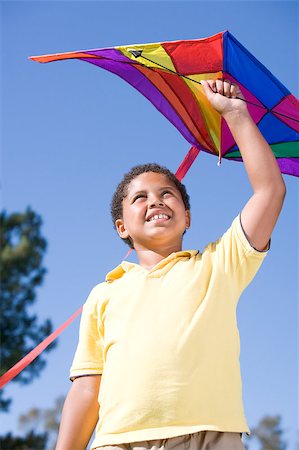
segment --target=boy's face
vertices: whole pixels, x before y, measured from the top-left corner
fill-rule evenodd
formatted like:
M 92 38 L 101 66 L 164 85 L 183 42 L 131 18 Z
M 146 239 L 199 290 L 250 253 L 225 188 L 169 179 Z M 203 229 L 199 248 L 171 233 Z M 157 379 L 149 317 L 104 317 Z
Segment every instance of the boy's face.
M 180 193 L 175 184 L 168 179 L 165 175 L 152 172 L 147 172 L 138 176 L 132 180 L 128 187 L 127 195 L 123 201 L 123 218 L 116 221 L 115 224 L 120 237 L 125 238 L 131 237 L 136 250 L 143 248 L 151 249 L 165 247 L 175 247 L 179 252 L 182 242 L 182 236 L 186 228 L 190 227 L 190 211 L 186 210 Z

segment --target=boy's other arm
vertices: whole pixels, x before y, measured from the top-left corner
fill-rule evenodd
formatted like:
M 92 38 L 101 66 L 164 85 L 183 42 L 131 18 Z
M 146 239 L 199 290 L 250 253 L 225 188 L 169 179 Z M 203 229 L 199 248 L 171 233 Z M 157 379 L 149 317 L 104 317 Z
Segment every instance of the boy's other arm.
M 58 438 L 55 450 L 85 450 L 98 420 L 99 407 L 98 400 L 98 395 L 101 379 L 101 375 L 92 375 L 79 377 L 74 380 L 66 398 L 63 409 Z
M 265 250 L 269 242 L 273 230 L 281 211 L 286 191 L 285 184 L 274 156 L 270 147 L 267 143 L 249 114 L 244 115 L 232 114 L 225 118 L 231 131 L 240 150 L 249 180 L 254 192 L 246 204 L 241 213 L 241 221 L 245 232 L 252 246 L 259 250 Z
M 216 80 L 202 83 L 206 94 L 212 105 L 224 117 L 237 144 L 241 153 L 248 177 L 254 192 L 252 196 L 246 204 L 241 213 L 241 219 L 244 230 L 252 246 L 259 250 L 265 250 L 269 242 L 271 235 L 280 213 L 286 192 L 285 184 L 276 160 L 270 147 L 262 135 L 248 112 L 246 104 L 241 100 L 236 99 L 236 97 L 244 98 L 240 90 L 236 85 L 232 85 L 228 82 L 221 80 Z

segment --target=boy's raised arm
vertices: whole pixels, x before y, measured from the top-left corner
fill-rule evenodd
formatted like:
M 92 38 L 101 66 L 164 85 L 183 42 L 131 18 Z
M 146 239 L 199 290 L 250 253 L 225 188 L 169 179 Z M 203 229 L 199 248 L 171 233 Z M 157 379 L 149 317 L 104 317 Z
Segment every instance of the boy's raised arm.
M 64 404 L 57 443 L 55 450 L 85 450 L 88 443 L 93 432 L 98 419 L 99 408 L 98 399 L 98 395 L 101 379 L 100 375 L 78 377 L 74 380 L 68 394 Z
M 244 98 L 239 88 L 235 85 L 226 80 L 207 81 L 201 81 L 208 99 L 213 107 L 221 114 L 226 121 L 241 153 L 248 177 L 254 192 L 242 211 L 241 216 L 243 228 L 252 246 L 259 250 L 265 250 L 269 242 L 271 235 L 280 213 L 286 192 L 286 187 L 275 158 L 270 147 L 260 132 L 249 113 L 245 102 L 235 97 Z

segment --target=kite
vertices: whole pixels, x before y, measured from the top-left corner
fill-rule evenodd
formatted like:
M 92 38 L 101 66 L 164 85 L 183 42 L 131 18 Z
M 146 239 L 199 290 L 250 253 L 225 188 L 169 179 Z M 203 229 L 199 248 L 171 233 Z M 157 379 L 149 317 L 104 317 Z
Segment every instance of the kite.
M 225 121 L 211 106 L 204 93 L 201 80 L 222 78 L 238 84 L 245 98 L 251 116 L 272 149 L 282 173 L 299 177 L 299 103 L 296 97 L 227 30 L 206 38 L 158 43 L 131 45 L 30 57 L 30 59 L 43 63 L 69 59 L 77 59 L 88 62 L 116 74 L 130 84 L 148 99 L 179 131 L 192 146 L 193 160 L 201 150 L 217 156 L 220 164 L 222 158 L 238 161 L 242 161 L 241 154 Z

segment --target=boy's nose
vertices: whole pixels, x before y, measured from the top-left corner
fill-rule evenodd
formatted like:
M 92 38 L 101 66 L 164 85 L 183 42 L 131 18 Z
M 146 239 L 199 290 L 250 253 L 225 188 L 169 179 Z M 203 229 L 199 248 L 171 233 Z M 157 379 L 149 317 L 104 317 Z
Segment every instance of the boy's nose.
M 161 207 L 162 206 L 163 208 L 164 204 L 163 201 L 160 199 L 159 199 L 155 198 L 157 199 L 152 199 L 150 202 L 150 203 L 149 207 L 151 208 L 159 206 Z

